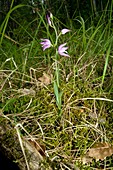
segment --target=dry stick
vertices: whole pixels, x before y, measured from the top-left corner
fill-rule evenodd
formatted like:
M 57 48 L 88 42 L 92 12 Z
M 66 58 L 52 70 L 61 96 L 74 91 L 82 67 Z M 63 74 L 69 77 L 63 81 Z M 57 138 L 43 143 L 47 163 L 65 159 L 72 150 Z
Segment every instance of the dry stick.
M 26 162 L 27 168 L 29 170 L 30 170 L 26 156 L 23 145 L 22 140 L 20 136 L 19 129 L 18 128 L 19 124 L 18 124 L 15 126 L 19 140 L 21 148 L 22 148 L 22 151 Z
M 21 124 L 22 123 L 18 123 L 15 127 L 16 128 L 20 126 L 25 132 L 29 137 L 30 135 L 30 137 L 32 140 L 33 141 L 37 144 L 40 149 L 44 154 L 45 156 L 45 154 L 42 148 L 33 138 L 25 129 Z M 19 133 L 19 135 L 20 135 L 20 134 Z
M 8 39 L 16 44 L 20 44 L 20 43 L 14 40 L 10 37 L 5 34 L 4 33 L 4 37 Z
M 113 100 L 105 98 L 100 98 L 96 97 L 98 98 L 94 98 L 88 97 L 90 98 L 85 98 L 77 99 L 70 103 L 68 104 L 70 105 L 74 103 L 79 101 L 90 100 L 98 100 L 102 101 L 113 102 Z

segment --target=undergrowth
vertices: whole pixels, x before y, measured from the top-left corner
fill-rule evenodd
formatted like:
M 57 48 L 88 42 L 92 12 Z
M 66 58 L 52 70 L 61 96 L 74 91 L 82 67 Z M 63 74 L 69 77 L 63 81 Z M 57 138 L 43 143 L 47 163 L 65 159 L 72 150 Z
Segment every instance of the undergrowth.
M 13 37 L 19 37 L 14 42 L 12 37 L 6 37 L 3 30 L 1 39 L 0 58 L 1 62 L 0 71 L 0 78 L 1 90 L 0 94 L 1 98 L 0 104 L 1 112 L 1 116 L 11 120 L 15 125 L 20 124 L 25 128 L 27 132 L 35 138 L 42 141 L 46 145 L 46 150 L 49 156 L 44 162 L 45 169 L 49 169 L 50 166 L 53 169 L 83 169 L 85 170 L 99 168 L 108 168 L 113 167 L 112 162 L 112 156 L 102 161 L 95 162 L 93 159 L 91 163 L 83 164 L 82 160 L 83 156 L 87 153 L 88 149 L 96 142 L 106 142 L 113 144 L 113 138 L 112 131 L 113 125 L 112 121 L 113 113 L 113 50 L 113 35 L 111 13 L 113 12 L 109 11 L 108 20 L 104 20 L 105 13 L 104 11 L 100 17 L 100 19 L 96 25 L 92 21 L 90 27 L 87 28 L 86 23 L 82 17 L 76 18 L 73 24 L 67 26 L 72 28 L 70 32 L 60 40 L 61 43 L 66 41 L 68 44 L 68 51 L 70 58 L 60 56 L 59 62 L 60 68 L 60 90 L 63 92 L 62 97 L 62 111 L 60 115 L 56 102 L 53 85 L 54 69 L 53 61 L 51 58 L 54 52 L 49 49 L 43 52 L 40 43 L 40 39 L 49 35 L 53 41 L 55 37 L 51 28 L 49 32 L 45 17 L 45 10 L 42 14 L 38 12 L 37 14 L 39 22 L 36 29 L 34 27 L 32 34 L 30 31 L 31 27 L 19 25 L 19 28 L 13 32 Z M 58 30 L 62 27 L 66 27 L 55 17 L 55 22 L 59 25 Z M 48 84 L 44 80 L 49 76 L 50 80 Z M 23 136 L 27 137 L 26 133 L 22 131 Z M 74 24 L 79 25 L 79 28 L 75 28 Z M 47 74 L 45 78 L 43 77 L 43 73 Z M 21 33 L 21 32 L 23 32 L 23 37 Z

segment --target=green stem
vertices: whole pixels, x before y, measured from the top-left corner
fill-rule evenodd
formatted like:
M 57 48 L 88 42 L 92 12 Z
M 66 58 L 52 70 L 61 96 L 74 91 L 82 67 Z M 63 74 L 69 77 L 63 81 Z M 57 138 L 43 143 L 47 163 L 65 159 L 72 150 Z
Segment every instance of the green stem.
M 59 68 L 58 57 L 58 53 L 56 48 L 55 62 L 55 78 L 57 83 L 58 89 L 59 87 Z

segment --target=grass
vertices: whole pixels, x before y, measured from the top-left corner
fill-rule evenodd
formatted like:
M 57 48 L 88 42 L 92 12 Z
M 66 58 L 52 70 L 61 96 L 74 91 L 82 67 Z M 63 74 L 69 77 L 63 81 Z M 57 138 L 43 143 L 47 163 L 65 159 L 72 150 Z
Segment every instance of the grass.
M 113 136 L 111 131 L 113 127 L 112 119 L 113 105 L 113 73 L 112 40 L 113 35 L 111 19 L 111 11 L 109 15 L 108 23 L 104 18 L 105 17 L 104 12 L 101 16 L 99 21 L 95 26 L 93 22 L 87 29 L 87 24 L 82 17 L 75 19 L 76 24 L 80 24 L 80 28 L 76 28 L 73 23 L 71 26 L 72 31 L 64 37 L 62 35 L 61 43 L 67 41 L 69 47 L 68 51 L 71 57 L 69 58 L 61 57 L 59 61 L 60 69 L 60 90 L 63 92 L 62 97 L 62 111 L 60 115 L 56 103 L 53 86 L 53 83 L 45 84 L 45 79 L 41 82 L 38 80 L 43 76 L 43 72 L 54 76 L 53 61 L 51 57 L 55 54 L 49 50 L 43 52 L 39 43 L 39 39 L 50 34 L 52 40 L 54 40 L 53 31 L 49 32 L 44 18 L 45 11 L 42 15 L 38 15 L 40 21 L 32 33 L 29 31 L 31 27 L 20 25 L 18 36 L 17 34 L 18 30 L 15 30 L 13 37 L 21 37 L 18 41 L 19 45 L 6 37 L 3 38 L 6 27 L 8 23 L 4 26 L 3 33 L 1 37 L 0 58 L 1 62 L 0 72 L 1 90 L 0 94 L 1 98 L 0 107 L 2 112 L 1 116 L 10 119 L 16 126 L 18 123 L 22 125 L 27 132 L 21 131 L 21 134 L 27 138 L 30 134 L 33 138 L 38 139 L 44 143 L 49 157 L 43 162 L 45 170 L 50 168 L 55 169 L 82 169 L 86 170 L 99 168 L 103 168 L 105 169 L 113 167 L 112 162 L 112 156 L 102 161 L 95 162 L 94 160 L 90 163 L 84 165 L 80 160 L 87 152 L 92 145 L 97 142 L 107 142 L 113 144 L 112 140 Z M 60 25 L 60 21 L 56 18 L 56 22 Z M 8 13 L 6 20 L 8 22 L 9 15 Z M 23 31 L 23 37 L 19 34 Z

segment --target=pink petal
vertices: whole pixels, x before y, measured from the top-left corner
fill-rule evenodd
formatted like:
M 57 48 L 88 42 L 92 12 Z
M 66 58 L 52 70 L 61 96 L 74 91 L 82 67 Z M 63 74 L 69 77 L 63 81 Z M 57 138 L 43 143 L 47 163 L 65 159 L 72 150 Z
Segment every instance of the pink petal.
M 58 51 L 59 55 L 63 56 L 70 57 L 68 54 L 68 52 L 66 50 L 69 48 L 67 47 L 63 47 L 67 44 L 65 43 L 63 44 L 62 44 L 58 47 Z
M 51 26 L 52 28 L 52 21 L 51 21 L 53 18 L 53 16 L 51 12 L 50 12 L 46 15 L 47 21 L 50 27 Z
M 51 47 L 52 45 L 50 40 L 48 39 L 41 39 L 42 41 L 40 44 L 42 45 L 43 51 L 46 50 L 46 49 Z
M 68 29 L 62 29 L 61 32 L 63 34 L 67 34 L 65 33 L 72 31 Z

